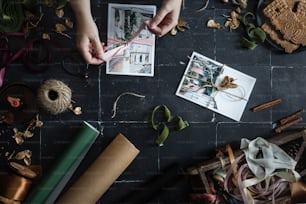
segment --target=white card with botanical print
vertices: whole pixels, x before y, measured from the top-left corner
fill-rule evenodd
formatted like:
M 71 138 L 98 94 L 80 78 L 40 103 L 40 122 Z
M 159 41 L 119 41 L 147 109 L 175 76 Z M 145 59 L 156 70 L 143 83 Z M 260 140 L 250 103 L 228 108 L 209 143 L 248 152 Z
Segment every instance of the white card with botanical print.
M 254 77 L 250 76 L 200 54 L 196 52 L 193 52 L 189 62 L 176 92 L 176 95 L 201 106 L 209 109 L 232 119 L 239 122 L 241 118 L 254 86 L 256 81 Z
M 110 3 L 108 9 L 108 20 L 107 43 L 107 50 L 117 50 L 112 57 L 106 64 L 106 74 L 123 75 L 148 76 L 154 76 L 154 66 L 155 44 L 155 35 L 150 32 L 145 25 L 144 21 L 152 19 L 156 12 L 156 6 L 152 5 L 120 4 Z

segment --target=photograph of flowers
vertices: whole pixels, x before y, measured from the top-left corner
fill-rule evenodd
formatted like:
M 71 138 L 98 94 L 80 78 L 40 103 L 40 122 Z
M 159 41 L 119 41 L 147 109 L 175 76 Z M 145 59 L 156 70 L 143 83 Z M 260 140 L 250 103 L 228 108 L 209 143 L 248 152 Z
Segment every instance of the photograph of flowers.
M 255 78 L 234 69 L 228 66 L 206 57 L 196 52 L 193 52 L 189 62 L 176 92 L 176 95 L 201 106 L 209 109 L 232 119 L 239 122 L 250 96 L 256 81 Z
M 108 9 L 108 20 L 107 43 L 108 50 L 121 46 L 125 47 L 119 51 L 106 65 L 106 74 L 125 75 L 148 76 L 154 76 L 154 65 L 155 43 L 155 35 L 148 30 L 144 24 L 144 21 L 149 20 L 156 14 L 156 6 L 152 5 L 144 5 L 120 4 L 110 3 Z

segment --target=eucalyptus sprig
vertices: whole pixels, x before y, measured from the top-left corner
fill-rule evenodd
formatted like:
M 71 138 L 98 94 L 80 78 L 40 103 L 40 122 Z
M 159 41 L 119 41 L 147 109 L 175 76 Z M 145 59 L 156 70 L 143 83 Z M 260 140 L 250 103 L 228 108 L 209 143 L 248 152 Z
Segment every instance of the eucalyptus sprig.
M 246 30 L 247 37 L 243 37 L 241 40 L 241 42 L 242 46 L 247 48 L 250 49 L 254 49 L 256 48 L 258 44 L 257 44 L 258 42 L 262 43 L 265 41 L 266 37 L 266 33 L 259 27 L 252 23 L 248 22 L 248 20 L 246 19 L 250 18 L 253 20 L 255 20 L 256 19 L 254 14 L 250 12 L 246 12 L 242 17 L 242 21 L 245 26 Z
M 151 127 L 155 130 L 159 132 L 159 134 L 155 142 L 157 144 L 160 146 L 163 146 L 164 142 L 167 138 L 170 132 L 170 128 L 167 126 L 170 124 L 175 124 L 175 130 L 182 130 L 188 126 L 189 126 L 188 122 L 183 120 L 182 117 L 178 116 L 172 116 L 171 112 L 167 106 L 165 105 L 157 105 L 153 110 L 149 120 Z M 163 121 L 155 122 L 155 113 L 162 111 L 164 116 L 165 121 Z

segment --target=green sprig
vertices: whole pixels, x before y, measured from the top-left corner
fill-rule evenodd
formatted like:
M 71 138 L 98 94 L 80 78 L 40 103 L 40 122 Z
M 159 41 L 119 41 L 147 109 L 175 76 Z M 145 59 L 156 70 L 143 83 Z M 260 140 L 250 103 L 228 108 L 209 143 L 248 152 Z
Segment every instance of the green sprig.
M 189 126 L 188 122 L 183 120 L 182 117 L 178 116 L 173 116 L 172 117 L 171 112 L 169 109 L 166 105 L 157 105 L 153 110 L 149 120 L 151 127 L 155 130 L 159 132 L 159 134 L 155 142 L 157 144 L 160 146 L 163 146 L 164 142 L 167 138 L 170 132 L 170 130 L 167 125 L 167 124 L 172 123 L 176 124 L 175 129 L 178 130 L 182 130 L 188 126 Z M 155 123 L 155 113 L 162 111 L 165 119 L 165 122 L 159 122 Z

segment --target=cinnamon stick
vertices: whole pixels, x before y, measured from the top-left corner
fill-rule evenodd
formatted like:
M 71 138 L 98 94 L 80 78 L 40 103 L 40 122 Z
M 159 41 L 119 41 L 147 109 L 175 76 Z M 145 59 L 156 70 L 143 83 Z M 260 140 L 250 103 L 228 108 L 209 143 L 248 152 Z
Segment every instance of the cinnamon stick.
M 252 112 L 255 112 L 268 108 L 278 104 L 281 103 L 281 99 L 277 99 L 270 101 L 259 105 L 252 108 Z
M 288 122 L 284 124 L 279 126 L 280 127 L 275 128 L 275 132 L 279 133 L 285 129 L 290 127 L 302 121 L 303 120 L 302 117 L 300 117 L 296 119 Z
M 285 117 L 280 120 L 280 124 L 282 125 L 288 122 L 289 121 L 290 121 L 299 115 L 305 112 L 305 110 L 303 109 L 301 109 Z

